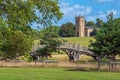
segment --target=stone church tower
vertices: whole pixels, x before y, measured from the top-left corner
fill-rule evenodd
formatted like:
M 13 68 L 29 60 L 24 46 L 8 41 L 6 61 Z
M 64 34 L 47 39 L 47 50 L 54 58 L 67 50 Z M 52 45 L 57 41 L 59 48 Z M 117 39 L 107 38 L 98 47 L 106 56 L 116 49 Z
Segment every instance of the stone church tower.
M 80 16 L 76 16 L 78 17 L 75 17 L 76 29 L 76 36 L 79 37 L 84 37 L 85 35 L 85 22 L 84 17 Z

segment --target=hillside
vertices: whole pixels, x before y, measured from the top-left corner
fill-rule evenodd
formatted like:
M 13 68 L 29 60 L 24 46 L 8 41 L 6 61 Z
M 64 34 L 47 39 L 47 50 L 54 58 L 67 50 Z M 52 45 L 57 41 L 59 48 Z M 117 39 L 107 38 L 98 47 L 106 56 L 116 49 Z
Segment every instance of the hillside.
M 67 37 L 62 39 L 65 39 L 63 40 L 70 42 L 70 43 L 74 43 L 79 44 L 83 46 L 88 46 L 90 44 L 90 40 L 94 40 L 93 37 Z M 34 44 L 38 44 L 39 42 L 39 40 L 35 40 L 34 43 Z
M 65 40 L 71 43 L 74 43 L 79 44 L 83 46 L 88 46 L 90 44 L 90 40 L 94 40 L 93 37 L 69 37 L 65 38 L 62 38 Z

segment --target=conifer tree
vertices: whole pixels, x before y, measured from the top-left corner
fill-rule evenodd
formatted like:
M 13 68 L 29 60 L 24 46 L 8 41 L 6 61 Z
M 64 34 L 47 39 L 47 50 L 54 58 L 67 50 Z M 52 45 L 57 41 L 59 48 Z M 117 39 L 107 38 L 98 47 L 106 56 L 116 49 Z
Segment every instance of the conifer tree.
M 107 21 L 100 29 L 97 33 L 95 37 L 94 37 L 96 41 L 91 41 L 90 48 L 90 50 L 94 52 L 98 57 L 98 62 L 100 62 L 100 59 L 105 56 L 109 57 L 111 60 L 111 61 L 115 61 L 115 56 L 120 54 L 120 18 L 115 19 L 113 13 L 111 12 L 107 17 Z M 100 69 L 100 64 L 99 67 Z

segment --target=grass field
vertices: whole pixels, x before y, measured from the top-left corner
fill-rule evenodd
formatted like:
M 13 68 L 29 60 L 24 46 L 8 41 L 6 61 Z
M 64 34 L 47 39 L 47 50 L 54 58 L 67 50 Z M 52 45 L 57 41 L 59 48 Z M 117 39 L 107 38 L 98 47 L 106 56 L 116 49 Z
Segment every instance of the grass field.
M 0 68 L 0 80 L 120 80 L 120 73 L 112 72 L 90 72 L 74 71 L 68 71 L 67 68 Z
M 93 37 L 67 37 L 62 39 L 65 39 L 63 40 L 70 42 L 70 43 L 74 43 L 79 44 L 83 46 L 88 46 L 90 44 L 90 40 L 94 40 Z M 39 40 L 35 40 L 34 43 L 37 44 L 39 43 Z
M 90 44 L 90 40 L 94 40 L 93 37 L 70 37 L 66 38 L 62 38 L 65 40 L 71 43 L 74 43 L 79 44 L 83 46 L 88 46 Z

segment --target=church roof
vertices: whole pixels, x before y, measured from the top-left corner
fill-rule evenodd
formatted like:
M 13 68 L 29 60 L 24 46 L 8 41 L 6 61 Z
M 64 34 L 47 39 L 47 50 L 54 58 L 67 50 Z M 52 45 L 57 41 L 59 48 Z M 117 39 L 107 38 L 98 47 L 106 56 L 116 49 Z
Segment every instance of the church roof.
M 86 26 L 87 29 L 94 29 L 94 27 L 92 26 Z

